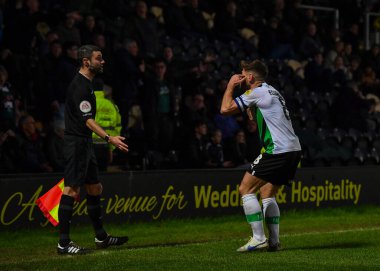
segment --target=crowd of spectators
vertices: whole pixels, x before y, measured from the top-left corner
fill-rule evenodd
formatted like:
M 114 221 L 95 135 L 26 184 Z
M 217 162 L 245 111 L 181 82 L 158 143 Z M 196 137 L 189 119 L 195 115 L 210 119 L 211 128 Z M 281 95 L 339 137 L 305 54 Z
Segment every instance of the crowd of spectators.
M 303 1 L 295 0 L 140 0 L 134 1 L 108 0 L 1 0 L 0 6 L 0 173 L 61 172 L 64 166 L 62 150 L 65 90 L 78 69 L 77 54 L 78 47 L 85 44 L 93 44 L 101 48 L 105 62 L 104 74 L 97 78 L 101 85 L 112 89 L 113 101 L 119 108 L 122 126 L 121 134 L 126 137 L 131 151 L 126 155 L 114 151 L 113 163 L 123 169 L 223 168 L 243 166 L 254 160 L 261 150 L 256 123 L 245 116 L 223 116 L 219 113 L 220 103 L 230 75 L 239 72 L 239 61 L 261 58 L 269 65 L 270 73 L 268 81 L 282 93 L 292 114 L 294 127 L 301 140 L 304 166 L 370 164 L 379 164 L 380 141 L 377 137 L 380 131 L 380 46 L 373 43 L 370 50 L 365 50 L 363 38 L 363 14 L 367 11 L 379 12 L 380 6 L 376 1 L 342 0 L 338 1 L 318 0 Z M 339 30 L 335 28 L 332 15 L 300 6 L 304 4 L 334 7 L 340 10 Z M 240 95 L 245 89 L 235 89 L 235 95 Z

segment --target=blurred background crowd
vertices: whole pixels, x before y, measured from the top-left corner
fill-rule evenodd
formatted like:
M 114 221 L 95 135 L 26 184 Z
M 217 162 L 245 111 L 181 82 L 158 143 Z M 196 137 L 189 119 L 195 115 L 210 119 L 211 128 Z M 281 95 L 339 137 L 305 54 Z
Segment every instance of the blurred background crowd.
M 77 51 L 82 44 L 93 44 L 101 48 L 105 62 L 104 73 L 93 81 L 97 99 L 97 121 L 111 134 L 120 134 L 126 137 L 131 151 L 127 154 L 119 153 L 94 136 L 95 150 L 101 170 L 128 170 L 241 167 L 254 160 L 261 150 L 256 123 L 247 119 L 245 115 L 223 116 L 219 113 L 220 103 L 230 75 L 240 72 L 240 60 L 262 59 L 268 64 L 270 74 L 267 81 L 281 92 L 291 113 L 293 125 L 303 147 L 302 166 L 339 166 L 379 164 L 380 146 L 380 47 L 372 35 L 368 47 L 365 43 L 365 13 L 380 12 L 379 1 L 333 0 L 151 0 L 141 1 L 111 0 L 0 0 L 0 173 L 43 172 L 61 172 L 64 166 L 63 147 L 65 90 L 78 70 Z M 375 17 L 370 20 L 371 32 L 380 30 L 380 18 Z M 338 21 L 333 13 L 308 6 L 330 7 L 339 11 Z M 240 95 L 245 89 L 235 89 L 235 96 Z

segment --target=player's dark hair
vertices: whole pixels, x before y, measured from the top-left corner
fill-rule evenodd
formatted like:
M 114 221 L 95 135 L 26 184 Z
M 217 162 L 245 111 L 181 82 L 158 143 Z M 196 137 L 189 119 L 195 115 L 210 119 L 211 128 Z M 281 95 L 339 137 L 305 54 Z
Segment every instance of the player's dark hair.
M 246 70 L 247 71 L 253 72 L 259 76 L 261 78 L 259 79 L 265 80 L 268 74 L 268 69 L 266 65 L 266 64 L 259 60 L 255 60 L 251 62 L 242 61 L 241 64 L 242 69 Z
M 84 58 L 91 59 L 93 52 L 97 51 L 101 51 L 102 50 L 98 47 L 94 45 L 82 45 L 78 50 L 78 60 L 81 66 L 83 66 L 83 60 Z

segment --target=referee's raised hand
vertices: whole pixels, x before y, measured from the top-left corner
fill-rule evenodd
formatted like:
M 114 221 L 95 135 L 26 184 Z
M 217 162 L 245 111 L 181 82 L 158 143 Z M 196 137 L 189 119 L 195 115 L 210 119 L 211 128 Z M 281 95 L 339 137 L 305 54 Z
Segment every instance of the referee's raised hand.
M 110 136 L 109 141 L 109 143 L 113 145 L 117 148 L 124 152 L 128 152 L 129 151 L 128 147 L 129 146 L 122 141 L 126 139 L 125 138 L 121 136 Z

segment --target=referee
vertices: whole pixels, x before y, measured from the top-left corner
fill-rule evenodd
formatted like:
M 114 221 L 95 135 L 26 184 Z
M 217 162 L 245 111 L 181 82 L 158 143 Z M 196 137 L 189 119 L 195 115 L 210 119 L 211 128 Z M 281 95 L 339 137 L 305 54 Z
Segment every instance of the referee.
M 121 245 L 128 241 L 128 237 L 115 237 L 107 234 L 103 227 L 102 218 L 101 206 L 100 202 L 102 190 L 102 186 L 98 179 L 98 172 L 96 160 L 94 153 L 92 139 L 92 131 L 106 141 L 122 151 L 127 152 L 129 147 L 122 141 L 126 138 L 119 136 L 110 136 L 95 122 L 96 106 L 96 102 L 92 82 L 96 74 L 103 72 L 103 66 L 105 62 L 98 47 L 91 45 L 84 45 L 78 49 L 78 59 L 81 64 L 80 70 L 75 76 L 68 88 L 66 96 L 65 111 L 65 122 L 64 153 L 65 161 L 64 182 L 65 186 L 63 192 L 60 202 L 58 214 L 60 225 L 60 239 L 57 248 L 58 254 L 81 254 L 89 252 L 90 250 L 79 246 L 69 239 L 70 225 L 72 216 L 74 200 L 79 196 L 80 191 L 80 187 L 84 185 L 87 193 L 87 210 L 95 231 L 95 243 L 97 248 L 106 248 L 111 245 Z

